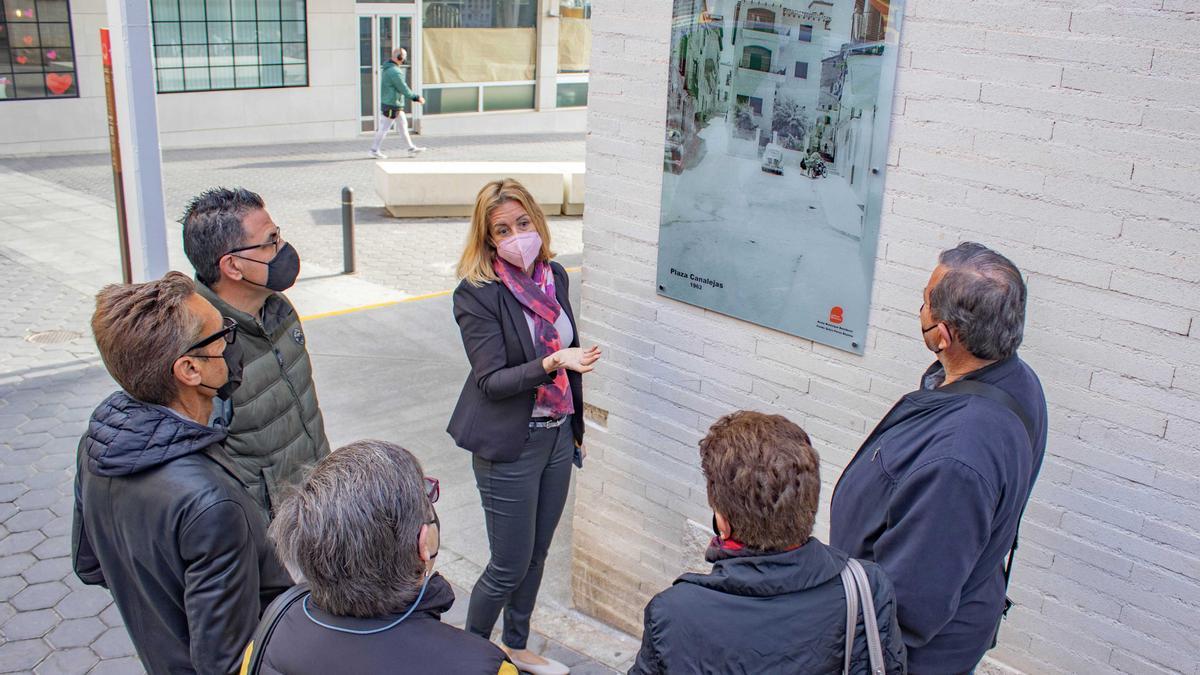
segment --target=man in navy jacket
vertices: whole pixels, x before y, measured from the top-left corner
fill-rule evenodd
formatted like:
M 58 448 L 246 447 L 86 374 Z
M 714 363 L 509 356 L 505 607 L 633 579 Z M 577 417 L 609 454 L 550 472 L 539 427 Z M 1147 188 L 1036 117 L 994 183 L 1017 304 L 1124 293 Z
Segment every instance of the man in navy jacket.
M 1037 375 L 1016 354 L 1023 332 L 1026 289 L 1017 267 L 1003 256 L 979 244 L 967 242 L 942 253 L 926 287 L 920 313 L 920 328 L 925 344 L 938 358 L 923 376 L 919 389 L 902 397 L 862 445 L 841 476 L 831 502 L 830 544 L 854 557 L 877 561 L 893 582 L 910 673 L 969 673 L 992 645 L 1005 607 L 1006 580 L 1005 563 L 1016 538 L 1019 521 L 1042 463 L 1046 444 L 1047 418 L 1045 398 Z

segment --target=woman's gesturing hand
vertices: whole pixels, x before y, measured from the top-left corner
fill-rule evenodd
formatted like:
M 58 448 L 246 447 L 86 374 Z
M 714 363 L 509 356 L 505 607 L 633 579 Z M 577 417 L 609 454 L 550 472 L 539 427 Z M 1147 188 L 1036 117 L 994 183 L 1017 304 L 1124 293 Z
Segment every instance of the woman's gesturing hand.
M 598 346 L 594 345 L 585 350 L 579 347 L 562 349 L 548 356 L 543 359 L 543 367 L 547 373 L 563 368 L 581 373 L 587 373 L 594 369 L 594 364 L 600 359 L 602 352 Z

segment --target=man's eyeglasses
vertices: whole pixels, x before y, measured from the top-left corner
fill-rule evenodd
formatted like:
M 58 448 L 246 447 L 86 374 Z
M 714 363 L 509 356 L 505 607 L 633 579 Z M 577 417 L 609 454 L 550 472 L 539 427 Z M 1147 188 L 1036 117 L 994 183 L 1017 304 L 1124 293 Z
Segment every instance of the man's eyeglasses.
M 244 246 L 232 249 L 226 252 L 225 255 L 233 255 L 245 251 L 252 250 L 269 246 L 273 247 L 272 250 L 272 256 L 277 255 L 280 243 L 280 236 L 277 232 L 270 240 L 262 243 Z M 234 256 L 238 258 L 243 256 Z
M 222 329 L 213 334 L 202 339 L 184 350 L 183 355 L 185 355 L 189 352 L 202 348 L 220 339 L 224 339 L 227 344 L 235 343 L 238 326 L 235 319 L 228 317 L 224 317 Z
M 428 498 L 431 503 L 435 503 L 438 501 L 440 494 L 440 482 L 435 478 L 426 476 L 424 479 L 426 491 Z

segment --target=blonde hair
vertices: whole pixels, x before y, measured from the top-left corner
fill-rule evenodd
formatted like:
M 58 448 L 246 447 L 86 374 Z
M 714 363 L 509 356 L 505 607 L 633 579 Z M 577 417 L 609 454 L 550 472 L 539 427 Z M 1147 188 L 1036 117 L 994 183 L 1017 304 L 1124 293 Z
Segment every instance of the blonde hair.
M 478 194 L 463 252 L 457 267 L 457 276 L 475 286 L 498 280 L 492 264 L 497 251 L 490 238 L 490 218 L 495 209 L 505 202 L 516 202 L 526 211 L 542 241 L 542 246 L 537 260 L 548 262 L 556 255 L 550 248 L 550 235 L 543 211 L 525 187 L 514 179 L 506 178 L 487 183 Z

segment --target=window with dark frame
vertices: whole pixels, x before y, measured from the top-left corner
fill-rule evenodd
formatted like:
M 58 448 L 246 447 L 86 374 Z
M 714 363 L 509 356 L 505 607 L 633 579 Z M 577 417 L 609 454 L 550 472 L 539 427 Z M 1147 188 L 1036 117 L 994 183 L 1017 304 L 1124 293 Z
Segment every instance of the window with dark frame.
M 798 61 L 795 64 L 795 77 L 801 79 L 807 79 L 808 75 L 808 62 Z
M 306 0 L 151 0 L 157 86 L 159 93 L 308 86 Z
M 799 41 L 804 42 L 812 42 L 813 26 L 806 24 L 799 25 L 798 36 Z
M 75 98 L 79 96 L 71 26 L 69 0 L 0 0 L 0 101 L 58 98 Z
M 775 26 L 776 15 L 774 11 L 764 8 L 752 8 L 747 11 L 746 18 L 746 25 L 748 29 L 766 32 L 774 32 Z
M 743 48 L 742 57 L 739 67 L 764 72 L 769 72 L 771 64 L 772 54 L 767 48 L 755 45 L 751 45 Z

